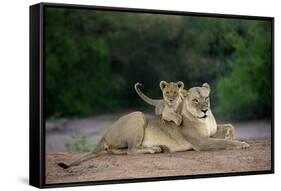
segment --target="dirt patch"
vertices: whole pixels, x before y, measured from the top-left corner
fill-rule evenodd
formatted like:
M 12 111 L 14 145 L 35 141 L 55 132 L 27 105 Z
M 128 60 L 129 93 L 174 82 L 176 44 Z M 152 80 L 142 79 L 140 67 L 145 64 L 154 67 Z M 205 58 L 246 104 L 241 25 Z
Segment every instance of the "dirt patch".
M 109 180 L 152 177 L 174 176 L 200 174 L 237 172 L 271 170 L 271 143 L 270 139 L 261 139 L 259 140 L 246 140 L 250 145 L 250 149 L 240 150 L 216 150 L 199 152 L 191 151 L 172 153 L 149 154 L 137 155 L 104 155 L 83 163 L 81 165 L 65 170 L 55 165 L 60 161 L 66 161 L 82 155 L 82 153 L 56 152 L 50 152 L 46 154 L 46 183 L 49 184 L 54 183 L 77 182 L 104 180 Z

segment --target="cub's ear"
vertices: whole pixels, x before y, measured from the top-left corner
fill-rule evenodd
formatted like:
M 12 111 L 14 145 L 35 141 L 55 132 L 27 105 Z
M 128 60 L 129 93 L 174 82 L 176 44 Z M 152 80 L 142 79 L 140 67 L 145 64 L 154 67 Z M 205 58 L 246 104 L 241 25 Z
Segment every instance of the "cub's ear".
M 162 81 L 161 80 L 160 85 L 161 90 L 165 89 L 168 84 L 166 81 Z
M 177 84 L 178 88 L 183 89 L 184 87 L 184 83 L 182 81 L 178 81 L 176 84 Z
M 182 89 L 180 90 L 180 94 L 183 98 L 188 96 L 190 93 L 188 90 Z
M 201 86 L 205 88 L 209 91 L 210 94 L 210 89 L 211 91 L 209 84 L 207 83 L 205 83 Z

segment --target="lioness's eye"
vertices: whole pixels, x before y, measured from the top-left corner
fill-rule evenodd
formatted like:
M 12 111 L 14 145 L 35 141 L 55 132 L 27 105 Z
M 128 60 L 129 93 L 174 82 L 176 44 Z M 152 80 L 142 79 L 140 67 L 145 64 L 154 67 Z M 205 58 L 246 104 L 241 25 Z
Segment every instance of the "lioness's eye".
M 191 100 L 196 103 L 198 103 L 198 100 L 196 99 Z

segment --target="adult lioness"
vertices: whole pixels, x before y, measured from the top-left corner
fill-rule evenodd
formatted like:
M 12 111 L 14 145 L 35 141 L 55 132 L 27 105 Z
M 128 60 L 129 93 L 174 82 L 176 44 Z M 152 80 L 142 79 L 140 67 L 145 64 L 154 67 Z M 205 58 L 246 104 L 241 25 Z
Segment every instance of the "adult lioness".
M 158 124 L 157 128 L 147 128 L 145 136 L 142 145 L 148 147 L 155 145 L 165 145 L 165 147 L 169 149 L 170 152 L 182 151 L 192 149 L 199 150 L 218 149 L 238 147 L 242 148 L 246 148 L 250 145 L 244 142 L 234 140 L 234 134 L 235 134 L 233 126 L 230 124 L 217 124 L 215 119 L 211 111 L 210 106 L 210 101 L 209 97 L 210 91 L 210 87 L 207 83 L 203 83 L 202 87 L 194 87 L 188 90 L 182 90 L 181 93 L 184 98 L 182 105 L 181 114 L 183 118 L 183 127 L 174 128 L 172 123 L 162 122 L 162 124 Z M 179 140 L 179 144 L 174 144 L 173 139 Z M 185 139 L 189 143 L 187 144 L 185 143 Z
M 105 153 L 122 154 L 156 153 L 161 152 L 162 148 L 166 148 L 169 152 L 183 151 L 193 149 L 198 150 L 232 148 L 244 148 L 249 147 L 247 143 L 229 139 L 225 139 L 227 133 L 232 132 L 233 127 L 229 125 L 216 125 L 216 122 L 210 110 L 209 98 L 210 88 L 208 84 L 205 84 L 201 87 L 195 87 L 183 92 L 184 99 L 182 103 L 182 108 L 181 112 L 183 119 L 183 124 L 181 128 L 172 122 L 167 122 L 158 117 L 154 117 L 151 119 L 146 118 L 142 112 L 134 112 L 124 116 L 119 119 L 108 129 L 95 149 L 91 152 L 69 162 L 58 163 L 58 165 L 64 168 L 68 168 L 72 166 L 77 165 L 84 161 L 95 157 Z M 209 136 L 214 136 L 220 138 L 213 138 Z M 221 128 L 221 132 L 217 130 Z
M 217 124 L 215 119 L 211 111 L 210 106 L 210 101 L 209 97 L 210 91 L 210 87 L 207 83 L 203 83 L 202 87 L 194 87 L 188 90 L 184 90 L 180 93 L 185 97 L 183 105 L 182 114 L 184 116 L 183 121 L 184 125 L 189 128 L 182 128 L 182 133 L 186 138 L 193 146 L 194 150 L 204 150 L 214 148 L 225 148 L 232 147 L 232 145 L 238 143 L 237 140 L 233 142 L 235 133 L 234 128 L 231 124 Z M 243 148 L 247 148 L 249 145 L 244 142 L 239 142 Z

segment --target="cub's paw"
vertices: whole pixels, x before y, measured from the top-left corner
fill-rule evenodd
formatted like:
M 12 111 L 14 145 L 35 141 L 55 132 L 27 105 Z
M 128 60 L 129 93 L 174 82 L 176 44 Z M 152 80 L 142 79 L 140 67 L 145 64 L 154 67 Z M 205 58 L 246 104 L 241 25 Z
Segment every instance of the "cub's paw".
M 174 122 L 175 122 L 177 126 L 180 126 L 182 122 L 182 116 L 181 115 L 177 115 L 177 116 Z

